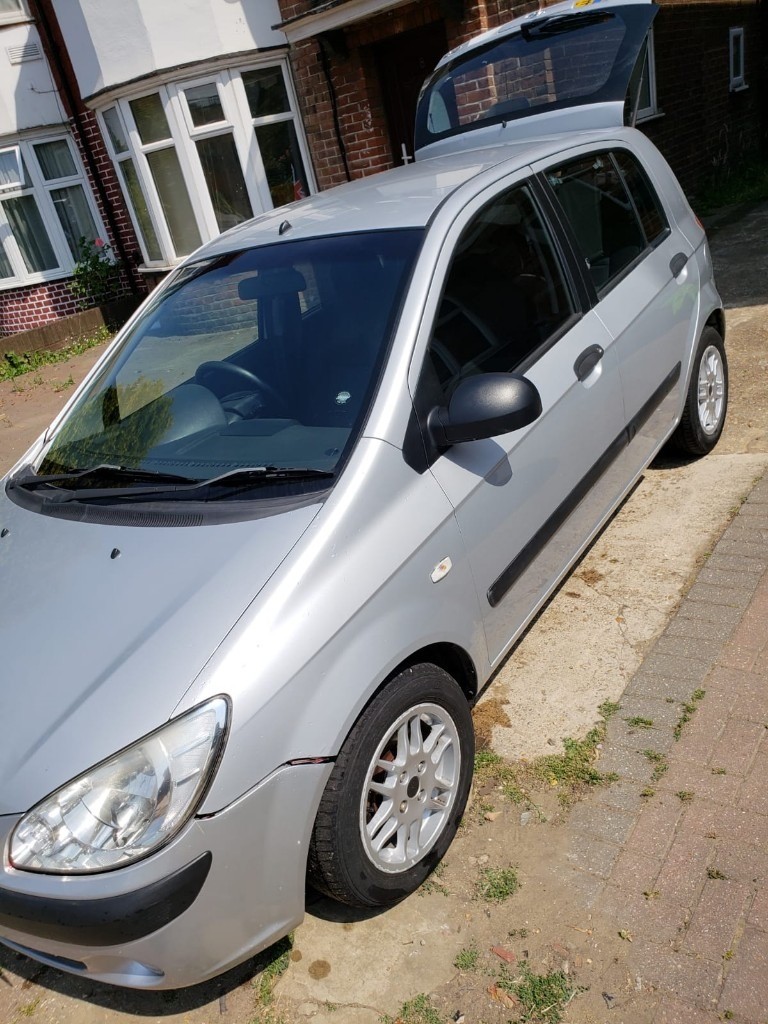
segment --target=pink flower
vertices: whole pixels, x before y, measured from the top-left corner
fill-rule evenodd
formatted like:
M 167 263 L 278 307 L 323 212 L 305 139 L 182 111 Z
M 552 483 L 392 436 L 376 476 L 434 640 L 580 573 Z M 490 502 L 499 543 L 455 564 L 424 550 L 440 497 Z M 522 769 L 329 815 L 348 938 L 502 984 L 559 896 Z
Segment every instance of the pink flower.
M 103 239 L 99 238 L 95 238 L 93 243 L 95 247 L 100 248 L 104 247 L 105 243 Z

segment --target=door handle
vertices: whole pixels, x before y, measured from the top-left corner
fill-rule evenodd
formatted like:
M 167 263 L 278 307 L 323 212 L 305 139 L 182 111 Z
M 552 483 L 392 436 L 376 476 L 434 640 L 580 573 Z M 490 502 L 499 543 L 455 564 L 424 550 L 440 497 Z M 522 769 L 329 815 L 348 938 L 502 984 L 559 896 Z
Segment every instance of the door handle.
M 689 257 L 686 253 L 680 252 L 673 256 L 669 265 L 673 278 L 677 278 L 687 264 Z
M 577 357 L 573 368 L 577 378 L 580 381 L 584 381 L 592 372 L 604 355 L 604 349 L 599 345 L 595 344 L 587 348 Z

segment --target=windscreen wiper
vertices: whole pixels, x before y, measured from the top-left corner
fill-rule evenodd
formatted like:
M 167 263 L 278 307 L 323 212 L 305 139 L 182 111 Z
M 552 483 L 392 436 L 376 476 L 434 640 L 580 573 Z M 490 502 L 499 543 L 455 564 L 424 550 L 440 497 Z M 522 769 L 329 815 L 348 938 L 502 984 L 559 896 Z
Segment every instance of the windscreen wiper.
M 30 473 L 12 478 L 9 484 L 13 487 L 21 487 L 28 490 L 33 490 L 46 485 L 53 485 L 67 481 L 75 482 L 78 488 L 89 481 L 116 479 L 126 481 L 145 481 L 192 484 L 199 483 L 198 479 L 162 472 L 156 472 L 110 464 L 100 464 L 88 468 L 53 474 L 41 475 Z
M 586 13 L 572 14 L 567 14 L 556 16 L 545 16 L 524 24 L 520 27 L 521 36 L 528 41 L 540 38 L 545 38 L 614 19 L 615 15 L 609 11 L 595 11 Z
M 200 493 L 213 492 L 212 497 L 220 497 L 234 490 L 251 488 L 255 485 L 285 481 L 323 479 L 334 478 L 334 472 L 305 467 L 283 467 L 265 465 L 261 466 L 234 469 L 211 479 L 191 479 L 170 474 L 154 474 L 149 471 L 125 470 L 127 477 L 136 472 L 141 479 L 153 480 L 159 478 L 163 481 L 152 485 L 135 487 L 130 486 L 62 488 L 60 492 L 50 496 L 50 500 L 60 503 L 84 500 L 136 498 L 165 495 L 172 499 L 185 499 L 198 497 Z M 45 480 L 45 478 L 30 477 L 29 480 Z M 73 479 L 70 475 L 63 479 Z

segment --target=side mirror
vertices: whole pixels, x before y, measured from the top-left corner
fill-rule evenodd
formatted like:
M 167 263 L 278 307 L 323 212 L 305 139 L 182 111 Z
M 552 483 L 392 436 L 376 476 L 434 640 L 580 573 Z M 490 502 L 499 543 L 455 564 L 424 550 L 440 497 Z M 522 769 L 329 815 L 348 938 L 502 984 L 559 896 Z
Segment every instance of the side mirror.
M 488 438 L 522 428 L 537 419 L 543 409 L 537 388 L 526 378 L 519 375 L 503 373 L 486 373 L 465 378 L 458 384 L 446 407 L 437 407 L 430 412 L 426 423 L 430 438 L 436 448 L 445 448 L 456 443 Z

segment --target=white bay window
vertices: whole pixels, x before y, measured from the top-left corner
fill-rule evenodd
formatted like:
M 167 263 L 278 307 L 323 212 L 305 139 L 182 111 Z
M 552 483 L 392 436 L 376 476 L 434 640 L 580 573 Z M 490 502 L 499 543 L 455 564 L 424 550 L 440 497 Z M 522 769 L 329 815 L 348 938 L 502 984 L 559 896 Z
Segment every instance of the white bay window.
M 81 240 L 92 241 L 104 233 L 93 198 L 72 140 L 67 135 L 53 138 L 26 139 L 0 149 L 0 288 L 5 289 L 69 276 L 79 255 Z
M 308 161 L 296 111 L 296 106 L 285 66 L 277 63 L 257 68 L 224 70 L 181 82 L 167 83 L 143 94 L 121 98 L 100 112 L 110 153 L 118 170 L 147 266 L 170 266 L 207 240 L 257 214 L 309 194 Z

